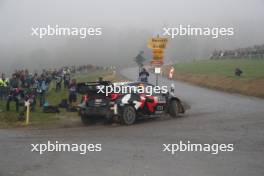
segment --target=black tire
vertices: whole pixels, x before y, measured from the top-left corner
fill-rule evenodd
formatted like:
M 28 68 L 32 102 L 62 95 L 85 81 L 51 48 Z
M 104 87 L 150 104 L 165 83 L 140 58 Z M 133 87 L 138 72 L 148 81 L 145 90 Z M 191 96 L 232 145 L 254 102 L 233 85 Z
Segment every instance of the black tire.
M 92 122 L 92 120 L 89 116 L 82 114 L 81 114 L 81 120 L 83 124 L 87 126 L 88 124 L 89 126 Z
M 125 106 L 122 111 L 122 115 L 121 120 L 123 124 L 127 125 L 131 125 L 135 123 L 136 119 L 136 113 L 135 109 L 131 106 Z
M 179 111 L 179 106 L 177 100 L 173 100 L 170 102 L 169 109 L 169 115 L 174 118 L 178 117 Z

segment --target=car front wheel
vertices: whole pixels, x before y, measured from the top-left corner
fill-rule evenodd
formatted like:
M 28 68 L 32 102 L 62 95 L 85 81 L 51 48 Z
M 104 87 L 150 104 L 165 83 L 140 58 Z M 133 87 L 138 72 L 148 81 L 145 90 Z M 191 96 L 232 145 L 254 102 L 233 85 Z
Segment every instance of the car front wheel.
M 179 112 L 179 106 L 177 101 L 176 100 L 172 100 L 170 103 L 169 108 L 169 115 L 174 118 L 176 118 L 178 116 Z

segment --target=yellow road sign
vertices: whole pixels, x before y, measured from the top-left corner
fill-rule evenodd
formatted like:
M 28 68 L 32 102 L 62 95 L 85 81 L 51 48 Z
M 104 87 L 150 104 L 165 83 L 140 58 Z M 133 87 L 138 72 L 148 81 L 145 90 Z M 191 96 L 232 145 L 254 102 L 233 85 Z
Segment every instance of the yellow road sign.
M 164 56 L 165 55 L 153 55 L 153 59 L 158 60 L 163 60 Z
M 153 49 L 152 51 L 153 57 L 157 57 L 162 58 L 164 57 L 164 50 L 162 49 Z
M 151 62 L 151 65 L 159 66 L 163 65 L 164 51 L 164 50 L 166 47 L 168 40 L 167 38 L 161 38 L 158 36 L 159 37 L 152 38 L 148 40 L 148 45 L 147 43 L 148 49 L 149 47 L 152 51 L 153 58 Z
M 166 47 L 166 43 L 167 45 L 168 40 L 169 39 L 165 38 L 155 37 L 157 38 L 153 38 L 148 41 L 148 47 L 151 49 L 165 49 Z
M 164 53 L 164 49 L 152 49 L 152 53 L 155 54 L 163 54 Z

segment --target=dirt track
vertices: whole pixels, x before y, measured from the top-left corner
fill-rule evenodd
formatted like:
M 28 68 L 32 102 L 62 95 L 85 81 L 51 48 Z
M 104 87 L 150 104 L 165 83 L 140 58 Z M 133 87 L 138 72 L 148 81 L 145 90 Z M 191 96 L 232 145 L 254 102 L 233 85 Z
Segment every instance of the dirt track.
M 0 130 L 0 176 L 12 175 L 23 176 L 48 176 L 52 175 L 67 176 L 77 175 L 80 176 L 101 176 L 105 175 L 110 176 L 126 176 L 130 175 L 143 176 L 173 176 L 177 175 L 182 176 L 211 176 L 215 175 L 220 176 L 226 175 L 239 176 L 264 176 L 264 100 L 239 95 L 224 93 L 194 86 L 179 82 L 175 82 L 176 93 L 183 100 L 190 104 L 191 108 L 184 117 L 176 119 L 164 118 L 157 120 L 148 120 L 142 121 L 133 126 L 107 125 L 99 124 L 88 127 L 83 127 L 80 123 L 71 127 L 56 129 L 30 129 Z M 53 141 L 57 140 L 62 143 L 102 143 L 102 152 L 96 153 L 90 153 L 84 156 L 74 152 L 48 153 L 42 155 L 30 152 L 30 143 L 47 143 L 48 140 Z M 201 152 L 180 152 L 174 155 L 162 152 L 162 143 L 175 143 L 180 140 L 189 140 L 193 143 L 233 143 L 235 146 L 235 152 L 222 152 L 217 155 Z M 132 68 L 120 72 L 129 78 L 136 79 L 136 69 Z M 163 78 L 160 84 L 169 86 L 172 82 Z M 154 77 L 151 76 L 152 82 Z

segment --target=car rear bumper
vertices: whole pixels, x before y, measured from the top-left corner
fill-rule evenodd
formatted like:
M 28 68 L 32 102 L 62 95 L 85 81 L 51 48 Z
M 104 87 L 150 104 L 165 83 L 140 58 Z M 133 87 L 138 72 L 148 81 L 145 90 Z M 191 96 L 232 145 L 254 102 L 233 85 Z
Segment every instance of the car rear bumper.
M 80 108 L 80 113 L 81 115 L 94 116 L 104 116 L 108 118 L 110 118 L 114 116 L 114 111 L 111 107 L 107 106 L 103 106 L 105 107 L 90 107 Z

